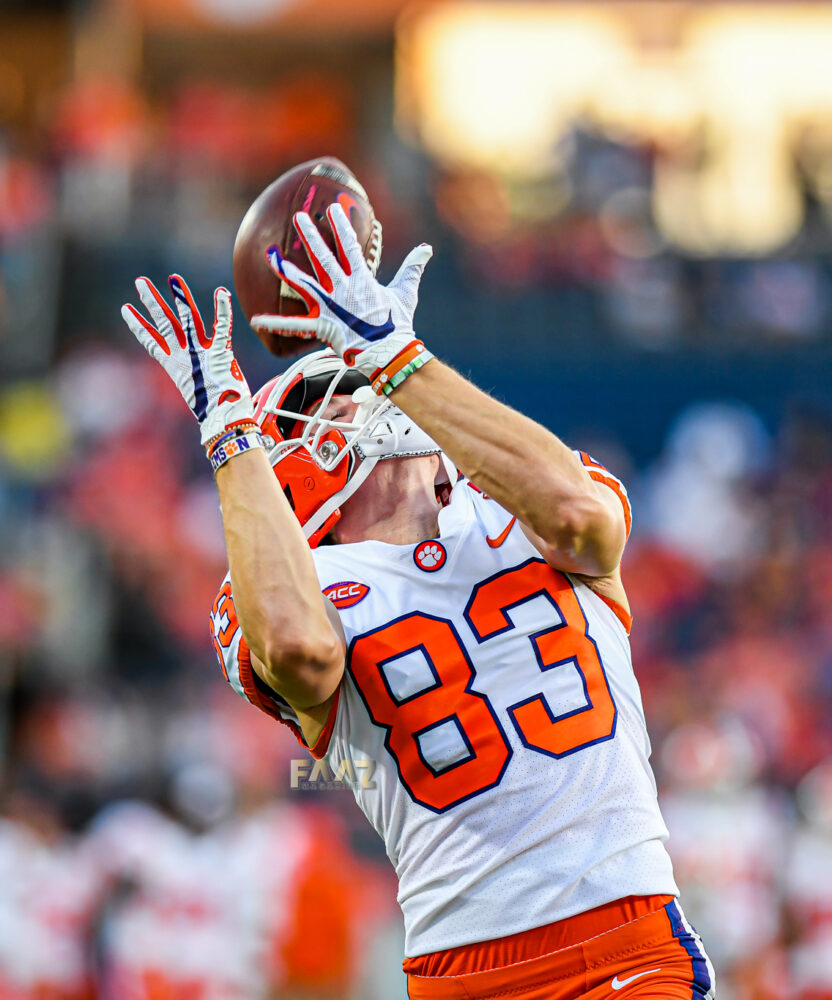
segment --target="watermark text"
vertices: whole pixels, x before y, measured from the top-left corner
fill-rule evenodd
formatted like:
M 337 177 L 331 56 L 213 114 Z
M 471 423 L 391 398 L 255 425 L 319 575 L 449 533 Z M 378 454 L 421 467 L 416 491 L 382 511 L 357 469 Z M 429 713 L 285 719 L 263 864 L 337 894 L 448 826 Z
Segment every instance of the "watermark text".
M 322 791 L 352 789 L 356 788 L 373 789 L 377 786 L 373 780 L 376 764 L 374 760 L 342 760 L 334 771 L 326 759 L 314 760 L 306 758 L 290 760 L 290 787 L 295 790 L 310 791 Z

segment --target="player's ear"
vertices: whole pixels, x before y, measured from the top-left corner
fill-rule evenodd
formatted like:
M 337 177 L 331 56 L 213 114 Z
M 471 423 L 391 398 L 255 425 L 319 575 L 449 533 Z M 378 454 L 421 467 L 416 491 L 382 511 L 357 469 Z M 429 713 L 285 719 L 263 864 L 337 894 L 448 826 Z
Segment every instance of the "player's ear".
M 434 485 L 438 487 L 449 480 L 443 463 L 439 454 L 432 454 L 423 457 L 425 461 L 429 461 L 433 474 Z

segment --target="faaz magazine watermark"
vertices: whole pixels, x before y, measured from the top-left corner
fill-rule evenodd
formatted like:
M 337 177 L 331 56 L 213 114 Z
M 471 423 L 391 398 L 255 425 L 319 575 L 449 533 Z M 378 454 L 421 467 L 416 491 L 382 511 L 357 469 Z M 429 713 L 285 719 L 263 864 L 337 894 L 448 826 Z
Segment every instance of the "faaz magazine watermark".
M 290 760 L 290 786 L 292 790 L 313 791 L 353 790 L 353 788 L 372 789 L 377 788 L 373 778 L 377 762 L 370 760 L 342 760 L 335 772 L 325 759 L 317 760 L 306 758 Z

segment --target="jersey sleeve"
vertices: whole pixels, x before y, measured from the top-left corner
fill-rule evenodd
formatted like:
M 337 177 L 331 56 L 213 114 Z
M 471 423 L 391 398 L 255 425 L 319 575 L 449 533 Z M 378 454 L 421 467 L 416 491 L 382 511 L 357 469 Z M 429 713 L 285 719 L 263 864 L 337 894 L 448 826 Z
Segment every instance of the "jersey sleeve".
M 627 537 L 630 535 L 632 524 L 632 510 L 628 494 L 625 485 L 605 467 L 586 452 L 575 450 L 575 454 L 577 455 L 592 479 L 603 484 L 612 490 L 620 500 L 624 513 Z
M 322 758 L 327 751 L 335 721 L 340 691 L 337 692 L 324 729 L 313 747 L 309 747 L 305 742 L 298 717 L 293 708 L 258 676 L 252 665 L 250 649 L 243 635 L 235 610 L 229 572 L 222 583 L 210 615 L 210 628 L 214 647 L 223 675 L 235 692 L 251 704 L 291 730 L 299 743 L 317 758 Z

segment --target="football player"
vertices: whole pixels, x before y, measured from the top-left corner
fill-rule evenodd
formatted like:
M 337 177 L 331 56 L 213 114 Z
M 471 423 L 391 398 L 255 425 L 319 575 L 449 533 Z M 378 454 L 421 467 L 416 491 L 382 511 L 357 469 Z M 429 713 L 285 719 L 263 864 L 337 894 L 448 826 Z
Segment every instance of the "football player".
M 332 254 L 309 216 L 299 212 L 294 223 L 311 259 L 314 279 L 268 248 L 271 267 L 308 305 L 307 317 L 254 317 L 255 328 L 321 340 L 327 349 L 305 356 L 252 397 L 232 353 L 230 294 L 216 290 L 214 332 L 206 329 L 184 280 L 170 277 L 176 313 L 146 278 L 136 284 L 150 319 L 127 305 L 122 314 L 137 338 L 174 379 L 201 425 L 201 438 L 216 474 L 231 568 L 211 613 L 214 644 L 229 682 L 246 700 L 290 727 L 315 758 L 325 757 L 333 773 L 352 777 L 356 801 L 383 839 L 397 874 L 406 930 L 406 968 L 411 998 L 512 997 L 518 1000 L 714 997 L 714 974 L 697 935 L 680 909 L 650 765 L 648 736 L 628 644 L 630 616 L 619 567 L 630 524 L 630 504 L 621 482 L 586 454 L 574 452 L 546 429 L 494 400 L 435 358 L 413 331 L 418 287 L 431 247 L 415 247 L 387 287 L 373 279 L 346 215 L 336 204 L 328 212 L 338 252 Z

